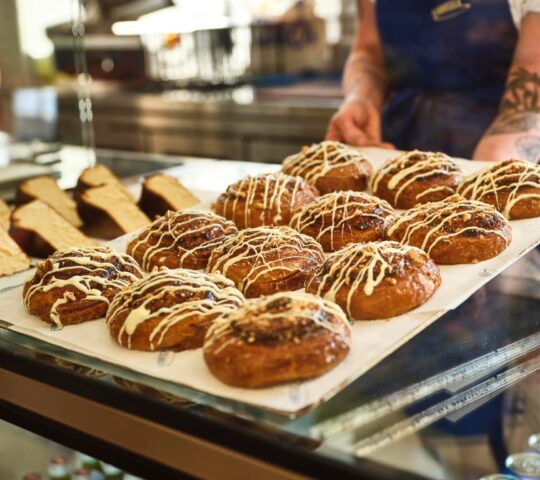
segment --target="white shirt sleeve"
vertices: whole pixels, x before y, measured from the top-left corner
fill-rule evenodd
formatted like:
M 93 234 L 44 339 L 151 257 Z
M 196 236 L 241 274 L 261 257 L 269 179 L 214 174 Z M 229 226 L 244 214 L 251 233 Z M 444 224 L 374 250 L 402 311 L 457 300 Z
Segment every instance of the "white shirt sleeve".
M 522 20 L 528 13 L 535 12 L 540 12 L 540 0 L 509 0 L 510 8 L 513 19 L 515 24 L 518 29 L 520 28 Z

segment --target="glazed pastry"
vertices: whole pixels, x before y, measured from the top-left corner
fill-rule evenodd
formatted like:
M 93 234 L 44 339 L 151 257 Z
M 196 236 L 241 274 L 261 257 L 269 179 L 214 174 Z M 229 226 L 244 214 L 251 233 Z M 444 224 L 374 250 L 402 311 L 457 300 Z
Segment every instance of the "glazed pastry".
M 11 238 L 6 230 L 0 226 L 0 276 L 12 275 L 13 274 L 28 269 L 30 266 L 30 261 L 14 240 Z
M 540 216 L 540 165 L 525 161 L 515 160 L 507 160 L 479 171 L 465 178 L 459 187 L 458 192 L 466 198 L 483 202 L 495 206 L 507 219 L 522 219 Z
M 323 142 L 304 147 L 299 153 L 289 156 L 283 161 L 282 170 L 286 174 L 303 177 L 307 183 L 314 186 L 323 194 L 338 191 L 348 190 L 361 191 L 366 189 L 369 177 L 372 173 L 372 166 L 360 151 L 352 148 L 342 143 L 333 141 L 323 141 Z
M 293 177 L 279 173 L 270 173 L 253 177 L 249 176 L 235 183 L 227 188 L 226 192 L 221 195 L 213 206 L 213 210 L 218 214 L 234 222 L 240 229 L 252 227 L 288 225 L 293 214 L 303 206 L 315 200 L 318 196 L 318 191 L 306 183 L 299 177 Z
M 107 313 L 106 322 L 112 337 L 121 345 L 131 349 L 151 351 L 166 349 L 183 350 L 201 347 L 208 328 L 216 318 L 239 308 L 244 302 L 243 296 L 234 286 L 233 282 L 218 274 L 209 274 L 183 269 L 172 270 L 162 269 L 124 289 L 115 296 Z
M 38 199 L 18 207 L 12 212 L 10 234 L 26 253 L 35 257 L 46 257 L 56 251 L 76 247 L 88 247 L 97 245 L 96 241 L 89 238 L 70 224 L 67 220 L 46 204 Z
M 395 218 L 387 231 L 388 238 L 403 243 L 416 246 L 427 252 L 437 264 L 459 264 L 474 263 L 492 258 L 498 255 L 511 243 L 511 227 L 507 220 L 491 206 L 481 202 L 464 199 L 457 194 L 442 201 L 425 204 L 416 207 Z
M 164 215 L 168 210 L 177 211 L 191 207 L 201 202 L 196 197 L 183 186 L 179 180 L 171 176 L 163 174 L 156 174 L 145 178 L 142 187 L 142 194 L 139 202 L 139 206 L 151 219 L 159 215 Z
M 219 272 L 233 280 L 240 290 L 249 298 L 289 290 L 295 290 L 303 288 L 307 279 L 323 260 L 323 251 L 319 244 L 310 237 L 299 233 L 288 227 L 259 227 L 241 231 L 235 236 L 230 236 L 219 246 L 212 251 L 208 266 L 210 272 Z
M 18 186 L 16 196 L 16 204 L 21 205 L 37 199 L 42 201 L 47 204 L 68 221 L 76 228 L 81 228 L 83 223 L 77 211 L 77 207 L 75 201 L 63 190 L 58 185 L 54 178 L 46 176 L 31 178 L 22 182 Z
M 25 284 L 23 292 L 24 304 L 30 313 L 38 316 L 42 321 L 59 326 L 75 324 L 103 317 L 116 293 L 142 277 L 143 273 L 135 260 L 127 255 L 118 254 L 108 247 L 97 247 L 93 248 L 78 248 L 56 252 L 47 259 L 38 264 L 33 278 Z
M 352 244 L 330 255 L 312 278 L 306 287 L 306 291 L 320 296 L 341 306 L 351 319 L 358 320 L 384 319 L 403 314 L 425 303 L 433 294 L 441 283 L 439 268 L 427 254 L 418 248 L 388 241 L 363 244 Z
M 233 223 L 211 212 L 192 210 L 185 210 L 178 212 L 168 211 L 165 216 L 157 219 L 130 242 L 126 251 L 135 258 L 145 271 L 151 271 L 156 267 L 202 269 L 206 268 L 211 252 L 225 240 L 226 236 L 236 234 L 238 230 Z
M 131 197 L 122 190 L 113 185 L 104 185 L 99 187 L 86 189 L 77 199 L 78 210 L 84 220 L 85 226 L 85 231 L 95 237 L 106 239 L 111 239 L 133 231 L 149 224 L 150 220 L 139 208 L 133 201 Z
M 460 167 L 448 156 L 439 152 L 423 152 L 414 150 L 384 164 L 373 176 L 371 182 L 371 190 L 373 194 L 388 201 L 393 207 L 401 209 L 409 209 L 418 204 L 438 201 L 454 194 L 463 177 Z
M 363 192 L 346 191 L 329 193 L 319 198 L 313 203 L 306 206 L 296 213 L 291 221 L 291 227 L 303 234 L 309 235 L 322 245 L 324 251 L 336 251 L 350 243 L 363 243 L 384 239 L 387 220 L 394 212 L 391 206 L 385 201 Z
M 210 371 L 219 379 L 226 384 L 238 387 L 251 388 L 267 387 L 277 384 L 302 380 L 320 376 L 332 369 L 344 359 L 349 352 L 351 340 L 351 331 L 350 326 L 342 310 L 336 305 L 309 294 L 294 292 L 287 292 L 247 301 L 243 308 L 217 319 L 209 330 L 204 342 L 203 352 L 205 361 Z

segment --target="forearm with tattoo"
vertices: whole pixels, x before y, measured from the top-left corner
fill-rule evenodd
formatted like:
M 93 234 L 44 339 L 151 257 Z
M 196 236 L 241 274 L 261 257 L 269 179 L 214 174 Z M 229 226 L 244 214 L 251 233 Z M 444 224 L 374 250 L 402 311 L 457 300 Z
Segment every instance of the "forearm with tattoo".
M 486 136 L 505 134 L 522 134 L 513 141 L 516 151 L 525 159 L 536 162 L 540 161 L 540 75 L 525 68 L 521 67 L 512 70 L 509 76 L 497 118 L 487 132 Z

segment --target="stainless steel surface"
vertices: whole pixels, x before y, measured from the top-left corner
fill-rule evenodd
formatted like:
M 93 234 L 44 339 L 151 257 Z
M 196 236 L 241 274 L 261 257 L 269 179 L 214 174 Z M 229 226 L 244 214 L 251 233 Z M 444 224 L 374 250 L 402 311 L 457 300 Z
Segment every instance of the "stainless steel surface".
M 92 95 L 96 145 L 102 148 L 111 148 L 150 152 L 278 163 L 286 156 L 296 151 L 304 144 L 321 141 L 324 137 L 328 120 L 338 107 L 341 100 L 334 98 L 318 98 L 280 99 L 275 95 L 270 99 L 260 99 L 255 88 L 247 86 L 218 92 L 203 92 L 180 90 L 158 93 L 144 93 L 113 91 L 96 92 Z M 81 144 L 80 131 L 72 119 L 77 107 L 73 92 L 64 92 L 59 94 L 59 118 L 58 127 L 60 139 L 63 143 Z

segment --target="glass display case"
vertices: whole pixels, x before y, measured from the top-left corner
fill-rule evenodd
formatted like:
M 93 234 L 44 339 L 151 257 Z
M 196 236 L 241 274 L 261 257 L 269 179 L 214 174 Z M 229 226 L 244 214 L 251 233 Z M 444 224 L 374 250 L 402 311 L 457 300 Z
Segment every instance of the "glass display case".
M 445 314 L 331 399 L 310 410 L 294 415 L 285 415 L 208 394 L 152 377 L 17 333 L 6 327 L 0 330 L 0 410 L 3 419 L 147 478 L 178 478 L 178 472 L 197 478 L 408 478 L 451 479 L 479 478 L 490 473 L 520 471 L 512 455 L 527 453 L 527 468 L 536 465 L 533 452 L 538 449 L 540 382 L 540 327 L 538 278 L 540 262 L 539 250 L 533 250 L 500 276 L 494 278 L 459 307 Z M 174 174 L 182 179 L 182 172 L 192 171 L 197 159 L 175 158 Z M 253 168 L 252 164 L 222 162 L 222 171 Z M 215 167 L 215 179 L 224 177 Z

